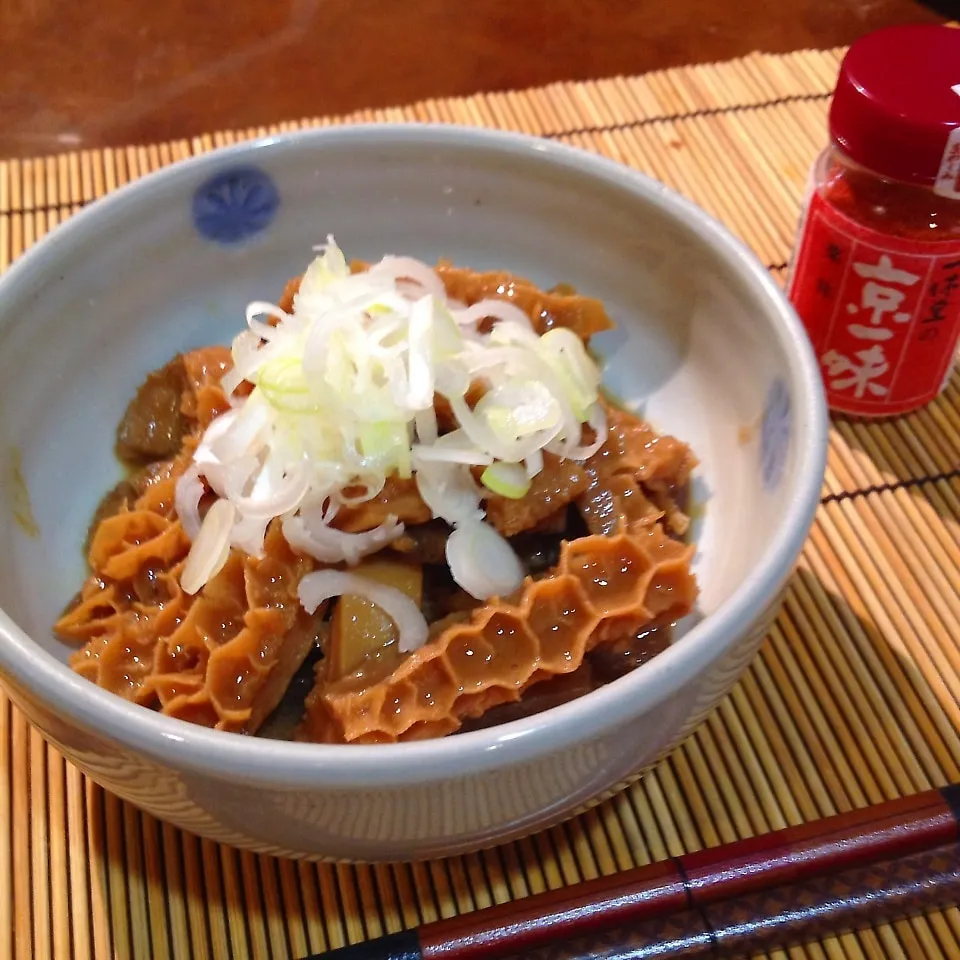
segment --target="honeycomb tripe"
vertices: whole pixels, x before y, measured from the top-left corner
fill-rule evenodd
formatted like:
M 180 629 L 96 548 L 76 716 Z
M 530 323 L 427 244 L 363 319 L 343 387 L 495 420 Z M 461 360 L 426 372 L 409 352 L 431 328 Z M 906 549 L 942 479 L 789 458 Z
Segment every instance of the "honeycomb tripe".
M 693 548 L 669 539 L 655 522 L 636 524 L 611 536 L 593 535 L 563 544 L 559 566 L 543 580 L 527 579 L 517 594 L 503 600 L 495 599 L 472 613 L 467 621 L 447 626 L 383 678 L 352 677 L 327 685 L 321 682 L 311 693 L 299 735 L 305 739 L 324 742 L 380 743 L 440 736 L 456 731 L 465 718 L 479 716 L 491 707 L 519 699 L 529 686 L 555 675 L 570 673 L 581 667 L 586 653 L 600 642 L 623 637 L 658 619 L 677 619 L 690 611 L 698 590 L 689 566 Z

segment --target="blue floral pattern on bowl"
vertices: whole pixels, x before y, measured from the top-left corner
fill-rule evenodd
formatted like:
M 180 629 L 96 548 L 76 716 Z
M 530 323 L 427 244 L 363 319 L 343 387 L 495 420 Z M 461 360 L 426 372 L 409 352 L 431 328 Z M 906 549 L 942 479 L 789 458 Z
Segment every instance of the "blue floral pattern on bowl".
M 280 205 L 280 195 L 272 178 L 258 167 L 244 166 L 222 171 L 201 184 L 195 192 L 192 204 L 193 223 L 197 231 L 203 238 L 225 245 L 237 245 L 266 230 L 275 217 Z
M 786 385 L 779 377 L 772 384 L 768 391 L 761 425 L 760 446 L 760 460 L 761 472 L 764 485 L 769 491 L 778 487 L 783 476 L 789 448 L 791 429 L 791 399 Z

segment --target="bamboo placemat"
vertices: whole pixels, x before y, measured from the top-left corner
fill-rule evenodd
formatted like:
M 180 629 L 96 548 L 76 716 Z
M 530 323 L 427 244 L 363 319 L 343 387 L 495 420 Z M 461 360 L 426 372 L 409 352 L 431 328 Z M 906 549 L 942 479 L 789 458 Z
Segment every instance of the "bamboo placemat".
M 401 928 L 960 779 L 960 376 L 955 375 L 945 395 L 923 411 L 890 423 L 835 422 L 822 507 L 779 618 L 752 668 L 703 727 L 639 783 L 578 818 L 534 837 L 474 855 L 409 865 L 373 866 L 316 865 L 248 854 L 179 832 L 100 791 L 43 741 L 0 694 L 0 959 L 292 958 Z M 152 169 L 242 138 L 309 126 L 364 121 L 447 121 L 531 132 L 601 153 L 654 175 L 688 195 L 744 238 L 778 278 L 785 272 L 808 168 L 825 140 L 825 111 L 842 50 L 747 58 L 630 77 L 439 101 L 165 143 L 0 163 L 0 269 L 85 203 Z M 771 956 L 839 960 L 960 957 L 960 912 L 955 909 Z

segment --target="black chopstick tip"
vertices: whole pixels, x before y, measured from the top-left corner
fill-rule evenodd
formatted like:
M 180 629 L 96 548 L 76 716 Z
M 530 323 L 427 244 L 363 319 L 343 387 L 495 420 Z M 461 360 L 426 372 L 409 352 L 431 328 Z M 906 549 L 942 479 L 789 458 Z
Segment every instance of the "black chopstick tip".
M 336 949 L 320 954 L 313 954 L 303 960 L 423 960 L 419 936 L 416 930 L 409 930 L 381 937 L 365 942 Z
M 951 784 L 944 787 L 939 788 L 939 792 L 948 806 L 955 819 L 960 825 L 960 784 Z

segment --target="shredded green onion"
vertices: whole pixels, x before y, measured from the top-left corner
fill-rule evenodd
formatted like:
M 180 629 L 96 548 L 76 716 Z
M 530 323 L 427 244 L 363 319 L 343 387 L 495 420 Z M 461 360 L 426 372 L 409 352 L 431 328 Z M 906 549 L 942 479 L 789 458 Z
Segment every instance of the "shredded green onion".
M 353 563 L 387 544 L 404 529 L 393 517 L 373 530 L 351 535 L 330 526 L 338 510 L 378 496 L 390 475 L 413 479 L 433 515 L 475 533 L 458 539 L 457 565 L 481 594 L 472 544 L 509 552 L 507 541 L 495 546 L 482 519 L 485 491 L 515 500 L 525 496 L 543 465 L 545 452 L 583 459 L 602 442 L 607 424 L 599 400 L 600 371 L 575 334 L 559 327 L 539 336 L 528 319 L 513 303 L 490 299 L 464 307 L 449 301 L 437 273 L 413 258 L 388 256 L 365 272 L 352 275 L 345 256 L 331 238 L 304 274 L 290 314 L 269 303 L 251 302 L 246 311 L 247 328 L 233 342 L 234 367 L 222 380 L 232 408 L 211 423 L 177 492 L 177 509 L 189 514 L 189 526 L 196 534 L 190 556 L 190 588 L 200 589 L 230 545 L 247 551 L 261 549 L 266 524 L 277 517 L 290 544 L 326 563 Z M 226 503 L 200 523 L 197 503 L 208 488 Z M 456 429 L 442 426 L 435 397 L 443 397 L 456 419 Z M 598 438 L 582 446 L 583 424 Z M 484 466 L 479 486 L 472 470 Z M 476 403 L 470 391 L 481 386 Z
M 526 470 L 520 465 L 499 461 L 485 468 L 481 476 L 481 481 L 483 485 L 493 492 L 509 499 L 520 499 L 525 496 L 531 486 L 531 480 L 527 475 Z

